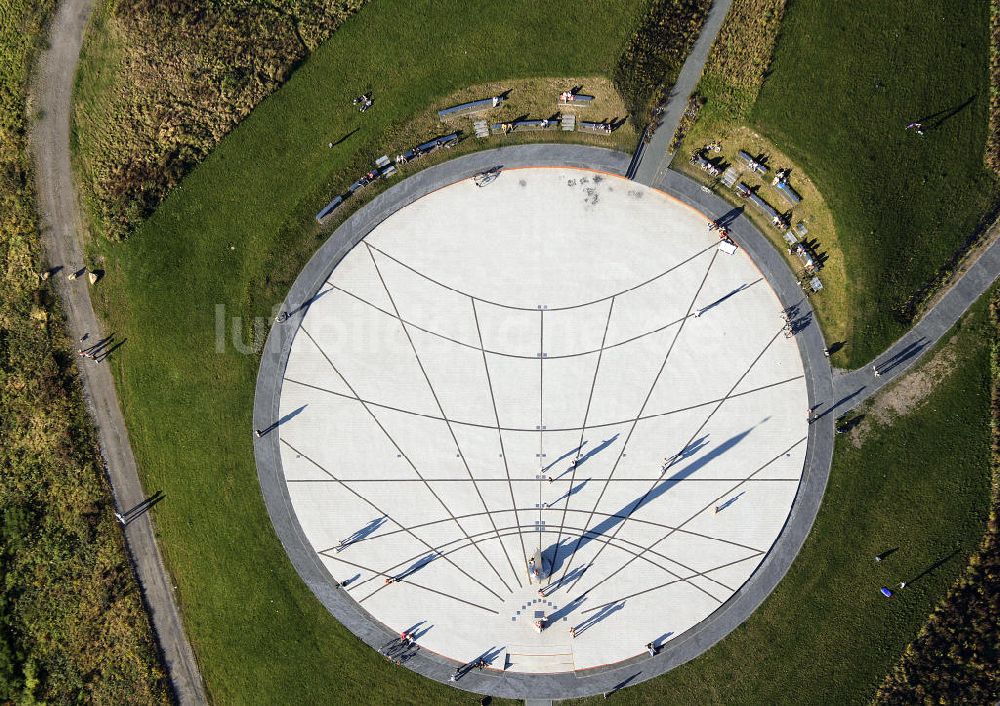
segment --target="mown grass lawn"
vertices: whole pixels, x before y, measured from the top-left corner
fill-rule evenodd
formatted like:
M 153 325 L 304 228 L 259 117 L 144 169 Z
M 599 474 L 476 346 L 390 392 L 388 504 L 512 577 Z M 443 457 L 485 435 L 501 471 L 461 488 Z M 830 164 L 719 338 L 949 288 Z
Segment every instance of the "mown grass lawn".
M 990 383 L 989 341 L 993 338 L 983 298 L 958 326 L 953 369 L 920 407 L 881 426 L 874 426 L 857 448 L 846 434 L 839 437 L 829 483 L 813 530 L 784 580 L 750 619 L 703 656 L 657 679 L 626 689 L 614 697 L 622 704 L 869 704 L 876 689 L 961 570 L 982 536 L 989 505 Z M 900 580 L 910 582 L 889 601 L 878 593 L 880 586 L 895 587 Z M 878 565 L 872 557 L 893 547 L 898 549 Z
M 846 350 L 851 364 L 858 365 L 871 359 L 905 330 L 899 315 L 908 299 L 924 285 L 973 232 L 997 198 L 997 183 L 983 166 L 989 92 L 987 68 L 989 1 L 943 3 L 936 0 L 887 0 L 834 3 L 818 0 L 795 0 L 787 8 L 770 71 L 750 118 L 754 125 L 794 159 L 816 183 L 833 212 L 846 267 L 854 329 Z M 922 138 L 904 127 L 922 119 L 927 133 Z
M 258 357 L 238 354 L 230 342 L 221 353 L 216 350 L 216 304 L 225 305 L 227 334 L 234 317 L 267 316 L 285 291 L 272 280 L 276 268 L 293 275 L 319 243 L 312 219 L 356 154 L 383 155 L 382 137 L 411 122 L 437 100 L 471 85 L 514 78 L 557 76 L 609 76 L 645 4 L 639 0 L 613 4 L 594 1 L 474 3 L 381 0 L 365 7 L 311 57 L 282 89 L 262 103 L 167 200 L 146 224 L 123 245 L 94 244 L 109 276 L 95 291 L 110 330 L 128 339 L 115 364 L 119 392 L 147 491 L 164 491 L 166 498 L 154 510 L 161 546 L 176 582 L 186 625 L 213 699 L 219 703 L 468 703 L 471 697 L 387 664 L 337 623 L 299 580 L 274 535 L 260 497 L 252 452 L 250 416 Z M 377 104 L 363 116 L 352 108 L 350 99 L 371 87 Z M 349 133 L 342 149 L 326 147 Z

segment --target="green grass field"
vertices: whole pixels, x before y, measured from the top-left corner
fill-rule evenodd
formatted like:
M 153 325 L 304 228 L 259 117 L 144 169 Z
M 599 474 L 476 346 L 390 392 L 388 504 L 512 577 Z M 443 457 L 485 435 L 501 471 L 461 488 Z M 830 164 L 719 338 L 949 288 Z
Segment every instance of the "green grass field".
M 854 322 L 846 351 L 854 366 L 869 360 L 905 330 L 898 316 L 908 299 L 925 285 L 972 233 L 997 198 L 997 186 L 982 164 L 990 90 L 987 75 L 989 2 L 940 3 L 935 0 L 889 0 L 837 3 L 820 0 L 795 0 L 786 12 L 770 71 L 750 118 L 754 125 L 794 159 L 819 187 L 832 211 L 844 255 Z M 909 122 L 923 119 L 926 136 L 903 129 Z
M 416 3 L 386 0 L 367 6 L 304 64 L 285 87 L 263 102 L 171 195 L 144 226 L 123 245 L 97 244 L 109 277 L 95 290 L 111 330 L 129 339 L 116 364 L 119 392 L 146 489 L 167 495 L 154 511 L 162 549 L 176 582 L 186 625 L 213 699 L 219 703 L 468 703 L 470 697 L 387 664 L 337 623 L 299 580 L 274 535 L 260 497 L 252 452 L 250 415 L 258 360 L 227 347 L 224 353 L 215 352 L 215 304 L 224 304 L 228 317 L 266 316 L 286 289 L 273 281 L 276 270 L 292 277 L 319 243 L 311 216 L 329 199 L 357 153 L 372 159 L 384 153 L 381 135 L 401 129 L 437 100 L 472 84 L 535 76 L 610 75 L 626 38 L 634 29 L 644 3 L 575 2 L 543 5 L 524 1 L 467 6 L 456 2 Z M 375 90 L 376 107 L 362 115 L 352 108 L 350 99 L 370 86 Z M 340 150 L 326 146 L 357 128 Z
M 959 325 L 952 371 L 918 408 L 884 425 L 874 425 L 858 448 L 846 434 L 839 437 L 829 484 L 813 530 L 784 580 L 749 620 L 703 656 L 655 680 L 622 691 L 614 697 L 620 704 L 869 704 L 879 684 L 966 563 L 982 536 L 989 505 L 990 463 L 990 343 L 992 333 L 983 298 Z M 895 587 L 903 579 L 910 585 L 889 601 L 877 592 L 881 586 Z M 874 555 L 894 547 L 899 549 L 880 564 L 873 563 Z
M 625 40 L 634 29 L 644 3 L 575 2 L 544 6 L 519 0 L 500 4 L 416 3 L 382 0 L 363 8 L 305 63 L 286 86 L 265 101 L 166 200 L 160 208 L 125 244 L 94 243 L 94 254 L 109 275 L 94 291 L 111 330 L 128 340 L 114 364 L 132 442 L 149 491 L 167 495 L 154 511 L 162 549 L 176 582 L 187 627 L 213 699 L 219 703 L 469 703 L 471 697 L 387 664 L 339 625 L 302 585 L 275 538 L 261 500 L 252 456 L 250 416 L 257 356 L 238 354 L 231 343 L 216 353 L 216 304 L 225 305 L 227 339 L 234 318 L 267 317 L 302 264 L 320 242 L 311 218 L 358 166 L 358 155 L 371 160 L 387 151 L 386 136 L 398 135 L 436 101 L 473 84 L 532 77 L 610 75 Z M 929 564 L 954 545 L 970 548 L 980 530 L 980 511 L 986 501 L 986 353 L 983 349 L 936 395 L 941 412 L 919 411 L 905 430 L 894 425 L 859 449 L 840 453 L 818 527 L 788 579 L 749 624 L 701 660 L 651 685 L 625 691 L 630 699 L 655 701 L 672 692 L 679 703 L 703 702 L 709 682 L 719 700 L 741 694 L 762 704 L 778 693 L 779 677 L 793 696 L 813 688 L 826 665 L 851 672 L 838 693 L 862 694 L 882 677 L 964 558 L 958 556 L 893 604 L 878 604 L 871 582 L 884 580 L 868 565 L 877 545 L 906 537 L 913 548 L 896 556 L 906 570 Z M 985 449 L 981 464 L 968 452 L 945 474 L 926 474 L 912 464 L 980 445 Z M 378 104 L 364 116 L 351 108 L 350 99 L 371 86 Z M 758 640 L 779 634 L 783 644 L 746 642 L 754 625 Z M 932 443 L 914 431 L 932 426 L 938 438 Z M 860 536 L 847 532 L 846 517 L 853 517 Z M 871 631 L 884 631 L 884 641 L 872 644 Z M 752 656 L 770 661 L 759 673 Z M 907 443 L 908 456 L 899 458 L 897 443 Z M 339 149 L 325 145 L 351 134 Z

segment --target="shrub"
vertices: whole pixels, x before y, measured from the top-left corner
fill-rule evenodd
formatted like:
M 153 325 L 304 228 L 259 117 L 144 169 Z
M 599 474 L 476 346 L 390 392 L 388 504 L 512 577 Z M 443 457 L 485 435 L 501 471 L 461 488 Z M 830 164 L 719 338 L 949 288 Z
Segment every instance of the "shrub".
M 710 0 L 652 0 L 638 29 L 628 43 L 618 62 L 613 78 L 635 122 L 640 126 L 650 121 L 653 109 L 664 101 L 667 88 L 673 85 L 684 61 L 699 33 L 711 4 Z

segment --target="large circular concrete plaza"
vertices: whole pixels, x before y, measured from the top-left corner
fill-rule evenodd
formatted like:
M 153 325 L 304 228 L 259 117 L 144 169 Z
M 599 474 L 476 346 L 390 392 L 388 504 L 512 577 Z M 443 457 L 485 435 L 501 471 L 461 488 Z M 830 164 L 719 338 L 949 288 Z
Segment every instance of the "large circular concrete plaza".
M 725 605 L 761 564 L 786 522 L 802 476 L 808 426 L 806 382 L 797 344 L 784 336 L 779 299 L 745 252 L 723 252 L 704 215 L 657 191 L 609 174 L 570 168 L 508 169 L 485 188 L 466 178 L 430 193 L 386 217 L 344 256 L 299 311 L 280 384 L 275 427 L 283 494 L 313 558 L 360 608 L 357 613 L 397 631 L 414 630 L 421 649 L 464 664 L 485 655 L 493 668 L 535 674 L 586 670 L 634 658 L 651 642 L 661 649 Z M 542 578 L 530 576 L 530 563 L 540 552 Z

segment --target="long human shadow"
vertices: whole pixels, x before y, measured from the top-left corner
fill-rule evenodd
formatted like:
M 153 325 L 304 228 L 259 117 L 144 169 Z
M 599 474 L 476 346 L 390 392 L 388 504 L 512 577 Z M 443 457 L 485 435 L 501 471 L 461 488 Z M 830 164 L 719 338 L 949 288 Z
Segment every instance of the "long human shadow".
M 428 633 L 434 626 L 433 624 L 427 626 L 422 628 L 418 631 L 411 631 L 413 640 L 418 640 Z
M 128 339 L 125 338 L 108 345 L 98 352 L 92 352 L 93 360 L 99 363 L 107 359 L 116 351 L 123 346 L 124 346 Z M 112 337 L 109 337 L 108 343 Z
M 558 498 L 549 503 L 548 506 L 551 507 L 562 501 L 567 499 L 580 492 L 590 480 L 589 478 L 582 481 Z
M 566 458 L 580 451 L 588 442 L 585 440 L 578 446 L 564 453 L 547 466 L 542 469 L 542 473 L 546 472 Z
M 607 692 L 605 692 L 605 698 L 610 695 L 613 694 L 622 689 L 642 674 L 642 672 L 640 671 L 628 677 L 615 685 Z
M 623 600 L 620 602 L 602 607 L 598 612 L 586 618 L 574 628 L 577 637 L 583 632 L 606 619 L 615 613 L 622 610 L 625 604 Z
M 396 580 L 401 581 L 409 577 L 430 563 L 437 558 L 437 554 L 433 553 L 430 553 L 421 558 L 416 561 L 408 568 L 396 575 Z
M 693 441 L 686 446 L 679 452 L 673 456 L 668 457 L 664 460 L 664 464 L 660 473 L 666 472 L 669 468 L 677 463 L 693 456 L 707 446 L 709 436 L 705 435 Z
M 487 650 L 478 657 L 456 669 L 454 675 L 456 681 L 467 673 L 481 664 L 491 666 L 494 660 L 504 652 L 505 647 L 497 647 L 493 646 Z
M 925 336 L 909 344 L 898 352 L 876 367 L 880 374 L 888 372 L 916 356 L 928 346 L 929 342 Z
M 619 438 L 620 434 L 619 432 L 612 437 L 603 441 L 585 454 L 576 460 L 562 473 L 555 477 L 558 479 L 570 473 L 575 469 L 607 448 Z
M 550 591 L 558 590 L 563 584 L 571 583 L 578 578 L 582 577 L 586 570 L 590 568 L 591 564 L 577 567 L 545 588 L 546 595 Z
M 751 286 L 751 284 L 744 283 L 737 288 L 724 295 L 720 298 L 704 307 L 699 310 L 699 316 L 704 314 L 708 311 L 720 305 L 724 302 L 742 291 L 743 291 Z
M 744 207 L 740 206 L 730 210 L 715 220 L 715 223 L 722 228 L 728 228 L 744 211 Z
M 286 423 L 303 412 L 308 405 L 304 405 L 283 416 L 273 423 L 265 428 L 261 430 L 261 435 L 264 435 Z
M 152 495 L 144 499 L 128 510 L 122 511 L 123 525 L 127 525 L 145 513 L 165 498 L 165 494 L 159 490 Z
M 573 599 L 568 603 L 555 611 L 548 616 L 548 620 L 553 623 L 567 616 L 581 606 L 586 597 L 582 595 Z
M 977 94 L 973 94 L 961 103 L 951 108 L 940 111 L 924 117 L 917 121 L 923 125 L 923 129 L 927 130 L 939 128 L 946 122 L 954 117 L 968 107 L 975 101 Z
M 723 511 L 738 501 L 740 497 L 746 493 L 746 491 L 743 491 L 731 498 L 730 498 L 721 504 L 715 507 L 715 512 L 716 514 Z
M 843 397 L 832 405 L 829 409 L 815 417 L 817 420 L 827 416 L 828 415 L 835 412 L 836 409 L 862 393 L 867 387 L 865 384 L 853 392 Z
M 911 585 L 931 574 L 959 553 L 960 549 L 956 549 L 935 562 L 925 569 L 919 574 L 907 581 L 907 585 Z
M 306 310 L 307 311 L 310 306 L 328 293 L 334 290 L 332 286 L 325 289 L 321 290 L 294 309 L 287 313 L 292 316 L 300 311 Z
M 654 639 L 651 643 L 656 650 L 660 649 L 660 648 L 674 633 L 673 631 L 669 631 Z
M 660 480 L 646 493 L 609 516 L 577 538 L 568 538 L 546 548 L 543 552 L 543 557 L 551 561 L 550 573 L 555 573 L 561 566 L 567 555 L 572 556 L 592 541 L 599 539 L 626 520 L 637 511 L 660 497 L 679 482 L 692 475 L 712 461 L 728 452 L 749 435 L 755 427 L 752 427 L 731 437 L 703 456 L 694 460 L 685 467 L 668 478 Z M 562 550 L 572 544 L 573 548 L 569 553 Z
M 411 635 L 415 636 L 415 631 L 419 628 L 427 621 L 421 620 L 411 626 L 403 631 L 407 635 Z
M 359 128 L 355 128 L 345 134 L 336 141 L 329 144 L 330 149 L 338 146 L 347 140 L 357 132 L 358 132 Z
M 385 516 L 381 516 L 370 521 L 363 527 L 357 530 L 353 533 L 348 538 L 341 540 L 335 551 L 338 552 L 357 542 L 361 541 L 372 535 L 376 531 L 389 519 Z
M 97 341 L 88 347 L 81 350 L 95 356 L 99 354 L 102 350 L 111 345 L 115 337 L 115 333 L 112 333 L 107 336 Z

